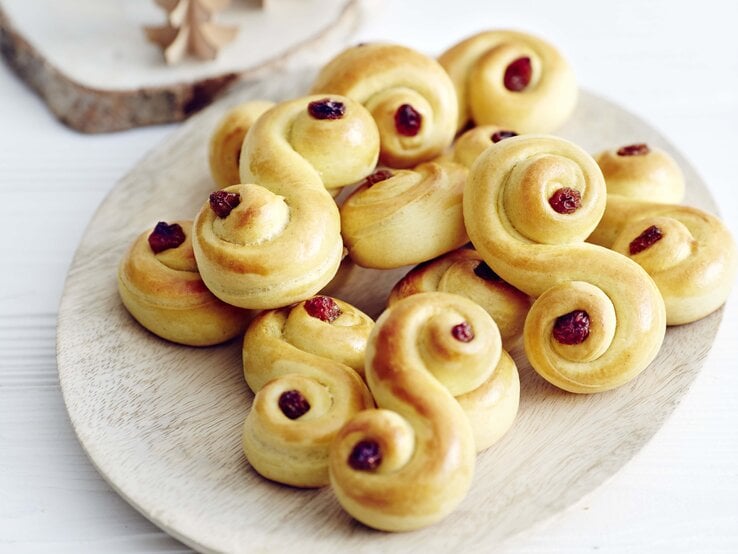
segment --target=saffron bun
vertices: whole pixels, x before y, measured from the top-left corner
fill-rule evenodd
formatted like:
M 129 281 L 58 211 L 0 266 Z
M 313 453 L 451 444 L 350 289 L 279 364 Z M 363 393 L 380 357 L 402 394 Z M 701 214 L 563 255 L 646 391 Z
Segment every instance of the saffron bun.
M 468 416 L 455 396 L 466 395 L 484 385 L 495 371 L 502 352 L 499 333 L 490 315 L 469 299 L 447 293 L 431 292 L 410 296 L 389 307 L 378 319 L 369 339 L 366 360 L 366 379 L 379 409 L 361 412 L 342 428 L 331 447 L 330 462 L 331 485 L 340 504 L 354 517 L 368 526 L 387 531 L 413 530 L 432 524 L 449 514 L 467 494 L 473 476 L 476 449 L 473 426 Z
M 349 255 L 354 262 L 363 267 L 389 269 L 422 262 L 459 247 L 468 241 L 463 218 L 462 197 L 467 171 L 463 166 L 449 162 L 429 162 L 418 165 L 415 169 L 397 170 L 381 170 L 372 175 L 347 198 L 340 208 L 342 236 Z M 379 181 L 377 175 L 385 178 Z
M 684 199 L 685 183 L 683 173 L 674 159 L 662 149 L 641 143 L 618 147 L 600 152 L 595 157 L 605 179 L 608 193 L 648 202 L 679 203 Z
M 312 87 L 312 94 L 341 94 L 360 102 L 371 112 L 377 124 L 381 138 L 380 163 L 393 168 L 409 168 L 440 155 L 451 143 L 456 132 L 457 110 L 456 92 L 450 78 L 436 60 L 409 48 L 392 44 L 371 43 L 348 48 L 327 63 L 320 71 Z
M 242 428 L 242 446 L 247 459 L 255 470 L 268 479 L 298 487 L 320 487 L 328 484 L 328 456 L 331 442 L 344 423 L 361 411 L 374 406 L 372 398 L 361 377 L 367 340 L 374 323 L 370 318 L 351 305 L 329 297 L 316 297 L 289 308 L 264 311 L 255 318 L 244 336 L 243 349 L 244 378 L 256 396 Z M 311 302 L 318 303 L 318 308 L 330 306 L 331 315 L 324 320 L 307 312 Z
M 568 119 L 577 104 L 578 90 L 573 70 L 567 61 L 553 45 L 533 35 L 509 30 L 492 30 L 479 33 L 464 40 L 444 52 L 439 58 L 439 62 L 449 74 L 456 89 L 459 115 L 456 128 L 460 131 L 471 120 L 477 125 L 496 125 L 515 130 L 520 133 L 547 133 L 556 129 Z
M 609 248 L 633 260 L 643 267 L 654 280 L 664 299 L 668 326 L 693 322 L 707 316 L 724 304 L 735 282 L 738 259 L 735 241 L 722 221 L 714 215 L 692 207 L 637 200 L 614 194 L 609 196 L 604 217 L 588 240 Z
M 450 252 L 430 261 L 420 264 L 414 268 L 393 287 L 388 300 L 390 306 L 408 296 L 419 293 L 436 291 L 457 294 L 471 299 L 486 310 L 498 326 L 504 348 L 510 350 L 521 341 L 526 316 L 531 304 L 531 299 L 524 293 L 504 281 L 490 269 L 474 249 L 465 247 Z
M 217 124 L 210 138 L 208 149 L 208 158 L 211 175 L 218 189 L 241 183 L 239 170 L 240 156 L 244 139 L 247 133 L 258 117 L 274 105 L 274 102 L 263 100 L 253 100 L 238 105 L 228 110 Z
M 529 135 L 506 139 L 488 148 L 472 167 L 464 194 L 464 217 L 471 241 L 486 263 L 506 281 L 536 299 L 526 319 L 524 334 L 525 351 L 533 368 L 549 382 L 568 391 L 580 393 L 600 392 L 617 387 L 636 377 L 656 357 L 664 338 L 666 322 L 664 302 L 655 282 L 637 263 L 611 250 L 584 242 L 598 224 L 604 212 L 607 195 L 602 173 L 592 157 L 573 143 L 556 137 Z
M 336 274 L 343 254 L 339 210 L 328 190 L 354 183 L 366 177 L 375 167 L 379 149 L 379 141 L 376 125 L 364 107 L 348 98 L 319 96 L 302 98 L 278 104 L 260 117 L 246 136 L 240 159 L 241 184 L 230 186 L 214 194 L 238 199 L 227 210 L 216 214 L 212 194 L 210 200 L 204 203 L 195 220 L 193 246 L 203 279 L 213 293 L 226 302 L 245 308 L 268 309 L 285 306 L 308 298 L 323 288 Z
M 208 290 L 199 274 L 192 247 L 192 221 L 181 220 L 170 224 L 178 226 L 182 243 L 156 253 L 148 240 L 155 230 L 148 230 L 137 237 L 126 252 L 118 268 L 118 291 L 124 306 L 141 325 L 156 335 L 173 342 L 191 346 L 207 346 L 221 343 L 240 335 L 246 327 L 251 317 L 251 312 L 227 304 L 221 301 Z M 158 225 L 170 226 L 163 222 Z

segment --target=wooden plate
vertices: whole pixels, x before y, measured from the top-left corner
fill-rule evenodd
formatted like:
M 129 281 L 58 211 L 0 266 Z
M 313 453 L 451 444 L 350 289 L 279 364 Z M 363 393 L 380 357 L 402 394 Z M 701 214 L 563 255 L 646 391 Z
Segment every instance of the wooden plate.
M 115 272 L 122 253 L 137 234 L 161 219 L 191 218 L 213 187 L 206 162 L 206 143 L 217 120 L 229 106 L 254 96 L 281 99 L 304 93 L 313 73 L 276 75 L 271 81 L 236 90 L 230 96 L 187 122 L 120 181 L 99 208 L 84 235 L 67 278 L 58 321 L 58 365 L 65 402 L 78 439 L 103 477 L 131 504 L 158 526 L 197 550 L 222 552 L 265 551 L 342 551 L 485 550 L 569 506 L 609 478 L 639 450 L 661 426 L 695 378 L 714 339 L 721 317 L 720 311 L 696 323 L 669 329 L 660 356 L 638 379 L 614 391 L 590 396 L 569 395 L 547 384 L 532 371 L 522 355 L 515 352 L 522 384 L 520 411 L 514 427 L 500 443 L 478 456 L 476 477 L 469 495 L 455 512 L 435 526 L 412 533 L 392 534 L 373 531 L 352 520 L 335 501 L 330 490 L 299 490 L 265 481 L 252 470 L 240 450 L 240 429 L 253 398 L 242 377 L 239 340 L 220 347 L 197 349 L 168 344 L 139 327 L 122 307 L 117 294 Z M 650 126 L 608 101 L 584 91 L 574 117 L 560 133 L 593 152 L 616 145 L 644 141 L 670 151 L 685 171 L 688 203 L 714 212 L 715 206 L 700 178 L 678 152 Z M 356 270 L 336 294 L 375 316 L 382 310 L 388 291 L 405 271 Z

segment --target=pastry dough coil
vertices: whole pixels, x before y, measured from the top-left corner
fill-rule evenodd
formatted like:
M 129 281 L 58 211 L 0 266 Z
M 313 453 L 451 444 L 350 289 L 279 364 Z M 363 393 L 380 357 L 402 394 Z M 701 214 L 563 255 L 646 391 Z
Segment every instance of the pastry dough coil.
M 469 298 L 484 308 L 493 318 L 499 329 L 504 347 L 509 350 L 517 344 L 522 337 L 525 319 L 532 302 L 528 296 L 500 278 L 492 272 L 476 251 L 470 248 L 460 248 L 414 268 L 393 287 L 388 302 L 390 306 L 405 297 L 422 292 L 436 291 L 457 294 Z
M 326 188 L 334 188 L 359 181 L 374 169 L 378 154 L 378 133 L 370 114 L 359 104 L 347 98 L 330 96 L 345 106 L 345 114 L 339 119 L 314 119 L 308 111 L 310 103 L 323 101 L 326 97 L 308 97 L 279 104 L 261 116 L 246 136 L 241 156 L 241 184 L 228 187 L 224 191 L 239 194 L 240 202 L 226 217 L 220 218 L 206 201 L 195 219 L 193 245 L 203 279 L 216 296 L 231 304 L 247 308 L 266 309 L 284 306 L 305 299 L 316 293 L 332 279 L 336 272 L 343 254 L 338 208 Z
M 615 194 L 650 202 L 678 203 L 682 201 L 684 197 L 685 186 L 684 177 L 680 168 L 671 156 L 663 150 L 642 144 L 616 148 L 604 151 L 594 157 L 603 173 L 607 187 L 608 194 Z M 632 155 L 624 154 L 624 149 L 645 147 L 646 151 L 641 154 Z
M 562 139 L 546 136 L 527 136 L 507 139 L 489 148 L 477 161 L 471 170 L 464 196 L 464 216 L 471 240 L 488 265 L 504 279 L 531 296 L 537 297 L 526 319 L 524 341 L 527 357 L 536 371 L 553 384 L 568 391 L 582 393 L 602 391 L 616 387 L 637 376 L 658 354 L 665 332 L 665 317 L 663 300 L 654 282 L 641 267 L 621 255 L 606 249 L 582 242 L 596 226 L 604 211 L 606 192 L 601 172 L 592 158 L 579 147 Z M 550 202 L 564 189 L 578 192 L 580 207 L 571 213 L 559 213 Z M 589 336 L 580 335 L 577 345 L 576 333 L 583 321 L 576 322 L 577 310 L 589 315 Z M 555 338 L 560 324 L 562 334 L 573 338 Z
M 448 162 L 439 163 L 429 162 L 418 166 L 413 170 L 395 170 L 389 178 L 375 183 L 365 183 L 350 195 L 340 208 L 342 234 L 351 259 L 363 267 L 386 269 L 422 262 L 459 247 L 468 241 L 463 219 L 462 196 L 468 170 L 462 166 Z
M 479 33 L 455 45 L 441 55 L 439 61 L 450 75 L 456 89 L 459 106 L 457 129 L 462 129 L 471 118 L 477 125 L 493 124 L 516 130 L 520 133 L 546 133 L 555 130 L 570 116 L 576 105 L 578 90 L 573 70 L 554 46 L 536 37 L 524 33 L 506 30 L 498 30 Z M 513 63 L 520 59 L 529 60 L 530 79 L 522 90 L 509 90 L 505 85 L 506 73 Z
M 471 301 L 460 296 L 437 292 L 417 294 L 394 304 L 380 316 L 370 337 L 366 356 L 366 378 L 379 409 L 362 412 L 343 427 L 331 448 L 330 461 L 331 484 L 341 505 L 355 518 L 371 527 L 392 531 L 412 530 L 434 523 L 450 513 L 464 498 L 471 483 L 475 461 L 474 431 L 467 415 L 453 395 L 473 395 L 473 391 L 488 382 L 501 355 L 499 332 L 487 313 Z M 370 467 L 359 464 L 368 461 L 362 454 L 367 451 L 373 454 Z M 460 336 L 467 341 L 455 339 L 454 331 L 468 325 Z
M 406 47 L 389 44 L 365 44 L 347 49 L 323 67 L 312 87 L 312 92 L 340 94 L 353 98 L 367 107 L 376 120 L 381 136 L 381 162 L 387 166 L 401 168 L 411 167 L 438 156 L 452 141 L 456 130 L 457 104 L 454 87 L 445 71 L 435 60 Z M 421 117 L 419 128 L 404 134 L 398 131 L 396 120 L 400 108 L 408 105 Z
M 155 253 L 147 242 L 152 230 L 143 233 L 136 238 L 120 262 L 118 273 L 118 290 L 124 305 L 134 318 L 144 327 L 155 334 L 170 341 L 191 346 L 206 346 L 222 343 L 242 333 L 251 317 L 250 312 L 224 303 L 214 296 L 206 287 L 199 274 L 193 253 L 191 235 L 192 221 L 177 221 L 184 232 L 185 240 L 179 246 Z
M 222 188 L 240 183 L 239 162 L 244 139 L 248 131 L 253 125 L 258 117 L 273 106 L 274 102 L 263 100 L 254 100 L 236 106 L 227 111 L 215 128 L 209 143 L 208 155 L 210 171 L 217 188 Z
M 676 325 L 693 322 L 710 314 L 724 304 L 735 281 L 738 256 L 735 242 L 725 225 L 716 217 L 697 208 L 636 200 L 617 195 L 610 195 L 604 217 L 588 240 L 609 248 L 631 258 L 644 268 L 655 281 L 665 301 L 667 325 Z M 647 247 L 649 229 L 655 229 L 650 238 L 659 238 Z
M 256 395 L 243 427 L 242 446 L 247 458 L 257 472 L 269 479 L 299 487 L 318 487 L 328 484 L 328 457 L 330 444 L 342 425 L 362 410 L 374 407 L 373 400 L 358 371 L 362 371 L 367 338 L 373 326 L 373 321 L 359 310 L 339 300 L 334 300 L 342 312 L 333 322 L 323 321 L 308 314 L 304 301 L 293 307 L 267 311 L 259 314 L 245 334 L 243 346 L 243 363 L 245 380 Z M 296 393 L 309 403 L 309 410 L 292 420 L 280 407 L 280 399 L 284 393 Z

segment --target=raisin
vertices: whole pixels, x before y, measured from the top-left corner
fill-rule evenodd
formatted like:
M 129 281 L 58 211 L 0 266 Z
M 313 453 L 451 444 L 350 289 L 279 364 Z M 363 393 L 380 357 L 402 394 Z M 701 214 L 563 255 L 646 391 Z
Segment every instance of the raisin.
M 513 137 L 518 136 L 518 133 L 508 130 L 500 130 L 493 133 L 490 137 L 493 143 L 497 143 L 504 139 Z
M 662 238 L 663 238 L 663 233 L 660 228 L 654 225 L 647 228 L 629 244 L 629 251 L 632 256 L 647 249 Z
M 310 316 L 317 318 L 325 322 L 331 323 L 337 319 L 342 314 L 342 310 L 332 298 L 324 296 L 316 296 L 304 302 L 305 309 Z
M 554 325 L 553 334 L 554 338 L 560 343 L 568 345 L 574 345 L 582 343 L 588 338 L 590 330 L 590 322 L 588 312 L 581 310 L 575 310 L 557 318 Z
M 222 190 L 211 193 L 209 198 L 210 206 L 219 218 L 224 218 L 228 216 L 232 210 L 240 204 L 241 198 L 239 193 L 233 193 Z
M 474 339 L 474 333 L 472 327 L 465 321 L 456 325 L 451 329 L 451 333 L 453 337 L 457 340 L 461 342 L 469 342 Z
M 394 175 L 390 170 L 386 169 L 379 169 L 367 177 L 361 184 L 363 186 L 365 185 L 369 187 L 377 183 L 388 179 Z
M 310 407 L 310 404 L 300 392 L 296 390 L 290 390 L 282 393 L 279 398 L 278 403 L 280 409 L 286 417 L 292 420 L 297 419 L 309 411 Z
M 402 104 L 396 111 L 394 116 L 395 126 L 399 134 L 406 136 L 414 136 L 419 133 L 422 123 L 422 115 L 409 104 Z
M 519 92 L 525 89 L 531 81 L 532 75 L 532 66 L 530 57 L 522 57 L 515 60 L 507 66 L 504 77 L 504 84 L 507 89 L 514 92 Z
M 650 149 L 647 144 L 643 143 L 638 143 L 621 147 L 617 151 L 617 156 L 636 156 L 645 155 L 649 153 Z
M 179 224 L 175 223 L 170 225 L 163 221 L 158 223 L 148 238 L 149 244 L 153 252 L 157 254 L 163 251 L 180 246 L 186 239 L 183 229 Z
M 348 464 L 354 469 L 362 471 L 371 471 L 376 469 L 381 464 L 382 458 L 381 448 L 377 442 L 369 440 L 364 440 L 357 443 L 352 450 L 348 459 Z
M 327 98 L 326 98 L 308 103 L 308 112 L 313 118 L 321 120 L 327 119 L 332 120 L 341 119 L 345 114 L 346 109 L 345 104 L 339 101 L 331 100 Z
M 581 205 L 581 195 L 579 191 L 568 187 L 564 187 L 555 191 L 548 201 L 552 208 L 559 214 L 573 214 Z

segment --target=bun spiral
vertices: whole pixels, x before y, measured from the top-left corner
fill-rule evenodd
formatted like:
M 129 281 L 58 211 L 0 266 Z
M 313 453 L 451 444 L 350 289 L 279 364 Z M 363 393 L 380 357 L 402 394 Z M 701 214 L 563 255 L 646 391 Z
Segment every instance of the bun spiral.
M 177 221 L 171 224 L 160 222 L 155 228 L 139 235 L 129 248 L 120 263 L 118 273 L 118 290 L 124 306 L 139 323 L 154 334 L 170 341 L 191 346 L 206 346 L 222 343 L 242 333 L 250 319 L 251 313 L 222 302 L 209 291 L 200 277 L 193 252 L 191 236 L 192 221 Z
M 494 323 L 484 310 L 466 298 L 444 293 L 425 293 L 412 296 L 393 305 L 380 316 L 370 337 L 366 357 L 366 378 L 379 409 L 361 412 L 341 429 L 331 449 L 330 461 L 331 484 L 340 503 L 352 516 L 367 525 L 382 530 L 399 531 L 416 529 L 436 522 L 452 511 L 465 496 L 471 483 L 475 461 L 474 431 L 467 415 L 453 395 L 470 395 L 489 381 L 501 352 L 499 334 Z
M 504 279 L 531 296 L 537 297 L 527 317 L 524 332 L 525 349 L 530 363 L 539 374 L 558 387 L 577 393 L 599 392 L 619 386 L 638 375 L 656 357 L 665 333 L 664 302 L 654 282 L 642 268 L 620 254 L 583 242 L 600 220 L 605 207 L 606 193 L 602 174 L 592 158 L 580 148 L 565 140 L 548 136 L 526 136 L 507 139 L 487 149 L 471 169 L 464 197 L 464 217 L 471 240 L 488 265 Z
M 459 247 L 468 241 L 463 219 L 462 197 L 467 171 L 463 166 L 448 162 L 427 162 L 411 170 L 378 170 L 347 198 L 340 209 L 342 234 L 351 259 L 361 266 L 373 268 L 386 269 L 419 263 Z
M 530 298 L 525 294 L 504 281 L 490 269 L 477 252 L 470 248 L 460 248 L 414 268 L 394 286 L 388 300 L 390 306 L 402 299 L 417 293 L 438 291 L 456 294 L 469 298 L 485 309 L 493 318 L 499 329 L 504 347 L 508 350 L 517 344 L 522 337 L 525 319 L 531 304 Z
M 407 168 L 436 157 L 452 142 L 456 129 L 457 105 L 454 87 L 445 71 L 435 60 L 406 47 L 390 44 L 365 44 L 346 49 L 323 67 L 312 87 L 312 93 L 342 94 L 360 102 L 371 112 L 377 123 L 381 138 L 381 162 L 390 167 Z
M 210 202 L 203 205 L 195 220 L 193 245 L 203 279 L 216 296 L 231 304 L 247 308 L 266 309 L 284 306 L 307 298 L 316 293 L 332 279 L 338 268 L 343 252 L 338 209 L 327 189 L 339 187 L 361 180 L 374 169 L 378 153 L 378 133 L 370 114 L 359 104 L 347 98 L 332 96 L 303 98 L 279 104 L 262 115 L 248 133 L 242 149 L 240 167 L 242 184 L 231 186 L 211 195 Z
M 477 125 L 492 124 L 515 130 L 520 133 L 545 133 L 553 131 L 567 119 L 575 108 L 578 92 L 576 81 L 572 69 L 554 46 L 536 37 L 524 33 L 505 30 L 497 30 L 479 33 L 455 45 L 441 55 L 439 61 L 449 74 L 456 88 L 459 110 L 457 129 L 462 129 L 471 118 Z
M 299 487 L 318 487 L 328 484 L 328 457 L 331 441 L 344 423 L 362 410 L 373 407 L 373 400 L 361 377 L 367 339 L 374 321 L 353 306 L 329 297 L 318 296 L 292 307 L 266 311 L 259 314 L 245 334 L 243 346 L 243 363 L 245 379 L 255 395 L 252 407 L 243 426 L 242 445 L 247 458 L 256 471 L 268 479 Z

